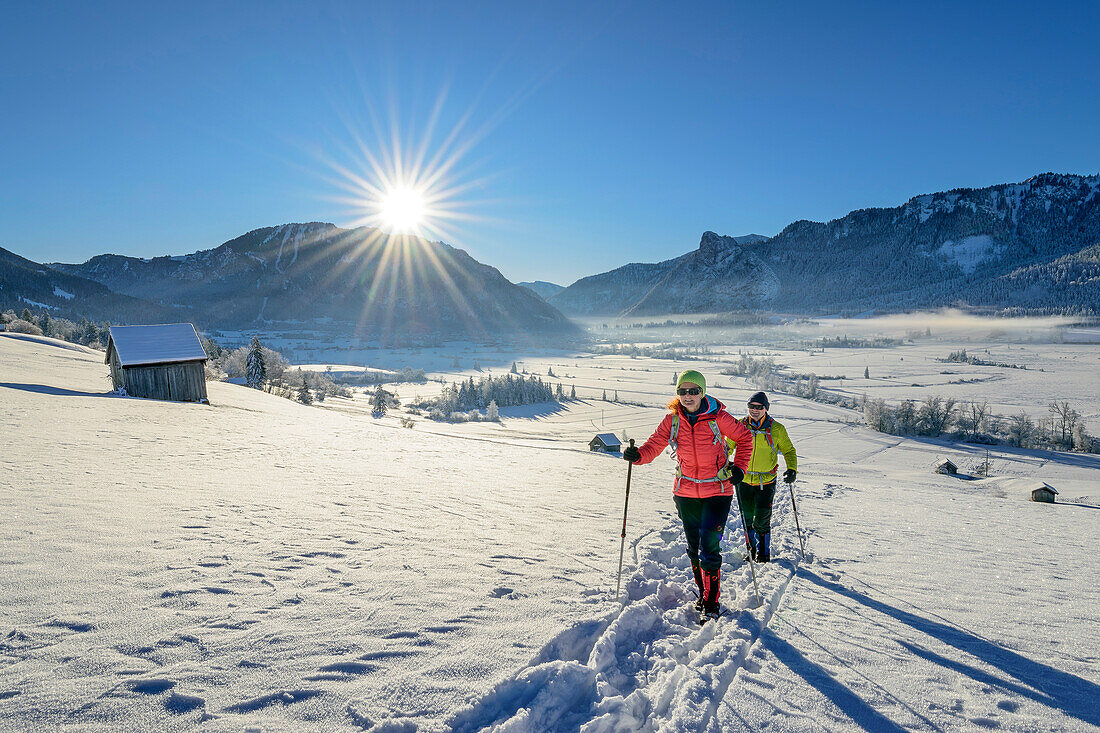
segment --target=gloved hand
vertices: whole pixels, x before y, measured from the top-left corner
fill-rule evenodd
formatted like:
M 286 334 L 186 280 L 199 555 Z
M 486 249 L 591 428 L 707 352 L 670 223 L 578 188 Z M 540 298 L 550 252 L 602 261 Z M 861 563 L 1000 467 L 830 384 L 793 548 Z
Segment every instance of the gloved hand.
M 729 480 L 736 485 L 741 483 L 743 481 L 745 474 L 743 470 L 730 462 L 725 467 L 730 476 Z
M 783 475 L 783 480 L 789 484 L 794 483 L 797 473 L 795 469 L 787 469 Z
M 641 460 L 640 450 L 635 446 L 628 446 L 623 452 L 623 458 L 631 463 L 635 463 Z

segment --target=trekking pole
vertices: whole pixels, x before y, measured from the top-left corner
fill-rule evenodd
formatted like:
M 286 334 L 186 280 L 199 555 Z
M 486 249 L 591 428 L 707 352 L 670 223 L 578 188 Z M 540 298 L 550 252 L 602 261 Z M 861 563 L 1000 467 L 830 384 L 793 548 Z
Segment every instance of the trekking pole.
M 762 598 L 760 594 L 757 582 L 751 544 L 749 543 L 747 525 L 740 500 L 739 490 L 739 486 L 734 485 L 734 495 L 736 499 L 744 533 L 750 567 L 754 587 L 759 604 L 762 604 Z
M 802 530 L 801 530 L 793 488 L 794 482 L 788 484 L 792 501 L 792 508 L 793 508 L 800 541 L 801 553 L 804 560 L 805 557 L 805 545 Z
M 624 506 L 624 513 L 622 530 L 621 535 L 621 542 L 618 572 L 616 590 L 616 599 L 619 598 L 623 557 L 625 546 L 627 515 L 631 475 L 631 471 L 633 463 L 629 461 L 628 468 L 626 486 L 626 496 Z M 629 439 L 629 446 L 634 447 L 635 439 Z

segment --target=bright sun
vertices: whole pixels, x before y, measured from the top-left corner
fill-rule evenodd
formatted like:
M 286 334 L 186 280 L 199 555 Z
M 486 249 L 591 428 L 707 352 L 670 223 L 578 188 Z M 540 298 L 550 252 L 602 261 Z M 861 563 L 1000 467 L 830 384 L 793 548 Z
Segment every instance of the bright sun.
M 392 233 L 414 233 L 420 229 L 427 212 L 425 198 L 422 192 L 410 187 L 398 187 L 390 190 L 381 201 L 380 216 L 382 220 Z

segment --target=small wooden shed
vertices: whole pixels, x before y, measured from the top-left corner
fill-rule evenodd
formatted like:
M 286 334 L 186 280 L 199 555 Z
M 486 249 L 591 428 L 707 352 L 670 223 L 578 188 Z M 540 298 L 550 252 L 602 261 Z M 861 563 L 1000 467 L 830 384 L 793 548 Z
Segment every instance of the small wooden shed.
M 957 475 L 958 471 L 958 466 L 948 459 L 944 458 L 937 461 L 933 466 L 933 471 L 940 474 L 951 475 Z
M 621 452 L 621 441 L 612 433 L 602 433 L 597 435 L 589 442 L 590 451 L 608 453 L 616 452 Z
M 1031 489 L 1031 500 L 1036 502 L 1055 503 L 1055 498 L 1058 493 L 1054 488 L 1044 482 L 1039 482 Z
M 207 357 L 194 326 L 189 323 L 124 326 L 111 326 L 105 362 L 110 365 L 114 388 L 134 397 L 178 401 L 208 402 L 205 378 L 205 363 Z

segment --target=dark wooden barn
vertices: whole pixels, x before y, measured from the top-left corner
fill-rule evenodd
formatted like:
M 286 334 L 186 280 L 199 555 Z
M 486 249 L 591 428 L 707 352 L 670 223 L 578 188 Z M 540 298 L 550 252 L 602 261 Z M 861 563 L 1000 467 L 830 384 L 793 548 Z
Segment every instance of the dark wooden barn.
M 208 402 L 205 378 L 205 364 L 207 357 L 193 324 L 187 323 L 173 324 L 126 326 L 111 326 L 105 363 L 110 365 L 114 389 L 123 391 L 130 396 L 162 400 Z
M 621 441 L 612 433 L 602 433 L 597 435 L 589 442 L 590 451 L 608 453 L 615 453 L 621 451 Z

